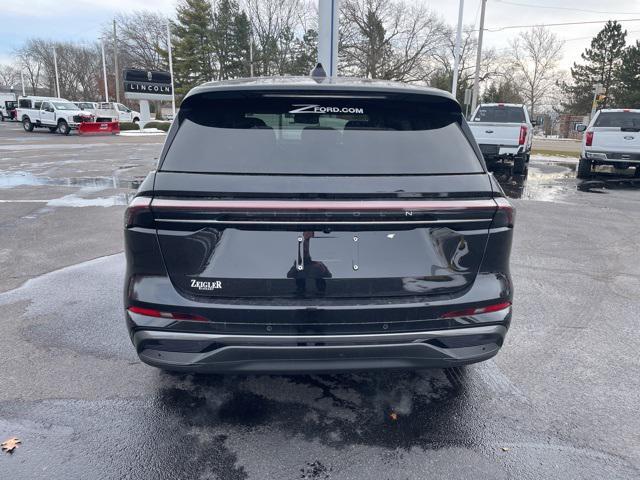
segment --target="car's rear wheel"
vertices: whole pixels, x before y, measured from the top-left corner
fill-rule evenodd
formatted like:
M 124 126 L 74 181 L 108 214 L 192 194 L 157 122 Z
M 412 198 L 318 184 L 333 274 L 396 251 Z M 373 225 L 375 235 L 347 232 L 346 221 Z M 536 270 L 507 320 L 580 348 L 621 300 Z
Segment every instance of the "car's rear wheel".
M 65 120 L 61 120 L 58 125 L 58 129 L 60 133 L 64 135 L 68 135 L 70 133 L 71 129 Z
M 513 173 L 514 174 L 518 175 L 522 175 L 525 171 L 526 167 L 526 158 L 523 154 L 523 156 L 518 156 L 514 158 Z
M 30 121 L 29 117 L 25 117 L 22 122 L 23 126 L 23 129 L 28 132 L 32 132 L 34 128 L 34 126 L 32 122 Z
M 582 179 L 587 178 L 591 175 L 592 165 L 592 161 L 588 159 L 584 158 L 580 158 L 577 170 L 577 178 Z

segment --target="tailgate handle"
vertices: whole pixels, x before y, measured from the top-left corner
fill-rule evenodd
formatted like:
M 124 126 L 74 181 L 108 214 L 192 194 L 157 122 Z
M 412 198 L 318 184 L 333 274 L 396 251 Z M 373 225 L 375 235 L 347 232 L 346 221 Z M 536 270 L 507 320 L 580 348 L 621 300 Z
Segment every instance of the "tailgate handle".
M 485 133 L 489 134 L 493 134 L 495 132 L 492 130 L 486 130 Z
M 303 240 L 303 236 L 298 236 L 298 246 L 296 258 L 295 262 L 296 270 L 301 272 L 304 268 L 304 253 Z

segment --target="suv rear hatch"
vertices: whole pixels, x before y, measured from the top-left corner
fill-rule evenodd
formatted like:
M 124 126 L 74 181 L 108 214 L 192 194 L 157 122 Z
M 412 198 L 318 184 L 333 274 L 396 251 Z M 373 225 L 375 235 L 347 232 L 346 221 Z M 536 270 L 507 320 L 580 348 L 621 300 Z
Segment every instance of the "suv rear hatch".
M 345 91 L 208 92 L 186 98 L 157 174 L 151 206 L 165 263 L 174 286 L 185 296 L 203 298 L 365 298 L 455 294 L 470 288 L 480 267 L 496 206 L 489 179 L 473 146 L 457 103 L 438 95 L 359 94 Z

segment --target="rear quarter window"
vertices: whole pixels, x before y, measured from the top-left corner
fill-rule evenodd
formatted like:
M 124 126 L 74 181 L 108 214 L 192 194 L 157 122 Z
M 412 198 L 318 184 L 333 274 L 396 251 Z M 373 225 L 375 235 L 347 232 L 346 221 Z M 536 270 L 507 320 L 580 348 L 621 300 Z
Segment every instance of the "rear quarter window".
M 202 94 L 183 105 L 178 116 L 179 127 L 160 167 L 161 171 L 243 174 L 341 175 L 408 175 L 480 173 L 483 167 L 462 127 L 463 118 L 457 105 L 448 102 L 426 102 L 401 100 L 353 98 L 319 96 L 257 95 L 252 98 L 236 98 Z

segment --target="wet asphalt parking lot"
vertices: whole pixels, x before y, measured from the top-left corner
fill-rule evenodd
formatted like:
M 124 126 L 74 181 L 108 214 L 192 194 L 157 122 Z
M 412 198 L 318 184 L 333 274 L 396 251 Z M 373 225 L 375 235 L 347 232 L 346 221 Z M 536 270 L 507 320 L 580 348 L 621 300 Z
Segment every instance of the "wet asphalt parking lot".
M 513 324 L 503 350 L 493 360 L 464 369 L 304 376 L 173 376 L 139 363 L 124 329 L 121 292 L 124 265 L 121 221 L 126 202 L 140 180 L 154 165 L 164 137 L 64 137 L 43 131 L 25 134 L 17 123 L 0 123 L 0 441 L 17 436 L 23 443 L 13 454 L 0 454 L 0 479 L 425 479 L 429 478 L 632 479 L 640 478 L 640 370 L 638 361 L 640 304 L 640 189 L 620 187 L 595 193 L 578 191 L 571 159 L 533 158 L 527 179 L 498 174 L 518 209 L 512 267 L 516 290 Z

